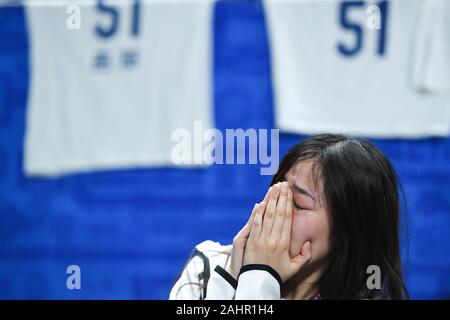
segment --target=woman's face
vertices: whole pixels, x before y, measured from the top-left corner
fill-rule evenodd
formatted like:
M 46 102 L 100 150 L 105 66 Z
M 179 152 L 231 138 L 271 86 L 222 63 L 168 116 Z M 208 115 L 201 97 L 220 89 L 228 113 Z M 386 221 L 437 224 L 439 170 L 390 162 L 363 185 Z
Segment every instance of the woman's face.
M 307 240 L 311 241 L 311 249 L 312 255 L 310 263 L 318 262 L 327 257 L 329 252 L 330 245 L 329 241 L 330 235 L 330 219 L 324 199 L 321 183 L 319 182 L 316 190 L 313 175 L 313 161 L 302 161 L 292 167 L 286 174 L 285 179 L 293 193 L 293 217 L 291 233 L 290 256 L 293 257 L 299 255 L 303 245 Z

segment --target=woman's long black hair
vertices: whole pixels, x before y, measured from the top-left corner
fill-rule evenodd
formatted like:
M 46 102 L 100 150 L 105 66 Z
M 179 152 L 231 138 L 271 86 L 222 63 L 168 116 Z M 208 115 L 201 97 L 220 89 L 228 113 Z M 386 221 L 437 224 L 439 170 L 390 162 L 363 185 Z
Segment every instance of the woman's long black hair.
M 393 167 L 387 157 L 367 140 L 332 134 L 321 134 L 300 142 L 291 149 L 282 160 L 271 184 L 283 181 L 286 174 L 291 167 L 301 161 L 313 159 L 318 177 L 322 181 L 324 196 L 331 218 L 331 248 L 326 267 L 318 283 L 322 299 L 408 299 L 409 295 L 403 280 L 400 253 L 400 216 L 399 193 L 403 194 L 400 183 Z M 367 267 L 371 265 L 377 265 L 381 271 L 381 290 L 369 289 L 366 283 L 368 276 Z

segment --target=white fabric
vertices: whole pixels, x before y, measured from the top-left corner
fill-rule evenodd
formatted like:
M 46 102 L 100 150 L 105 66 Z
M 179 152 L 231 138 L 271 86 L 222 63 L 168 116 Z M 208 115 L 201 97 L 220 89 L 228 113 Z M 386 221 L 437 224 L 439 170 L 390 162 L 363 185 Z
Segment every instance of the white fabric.
M 427 0 L 423 2 L 418 25 L 418 38 L 415 46 L 416 52 L 414 70 L 414 84 L 418 90 L 432 93 L 443 94 L 450 94 L 450 0 Z
M 218 288 L 217 293 L 211 292 L 211 299 L 222 299 L 218 297 L 226 296 L 230 300 L 234 295 L 234 288 L 229 296 L 227 293 L 227 287 L 230 286 L 227 282 L 214 271 L 214 269 L 218 264 L 224 268 L 231 262 L 229 253 L 230 253 L 233 245 L 224 246 L 217 242 L 207 240 L 197 245 L 195 248 L 202 253 L 209 259 L 210 269 L 210 280 L 208 283 L 208 291 L 212 287 Z M 204 269 L 204 265 L 203 260 L 198 256 L 194 256 L 181 272 L 180 276 L 173 286 L 170 292 L 169 297 L 170 300 L 195 300 L 204 299 L 203 294 L 203 287 L 205 284 L 199 280 L 199 275 Z M 219 281 L 218 285 L 214 285 L 214 279 Z M 221 283 L 225 286 L 221 288 Z
M 422 0 L 388 0 L 388 6 L 385 31 L 385 55 L 379 55 L 380 31 L 368 28 L 367 23 L 371 15 L 366 11 L 372 2 L 365 2 L 364 7 L 348 9 L 344 14 L 346 22 L 359 26 L 362 33 L 362 47 L 356 54 L 349 56 L 343 55 L 338 49 L 339 44 L 351 49 L 355 44 L 357 36 L 353 30 L 344 28 L 339 18 L 342 1 L 325 0 L 321 1 L 305 0 L 264 0 L 271 48 L 276 115 L 276 124 L 282 130 L 295 133 L 314 134 L 326 131 L 375 137 L 405 137 L 446 136 L 450 131 L 450 97 L 421 95 L 412 87 L 412 46 L 416 38 L 416 24 Z
M 140 9 L 137 18 L 133 0 L 103 1 L 107 8 L 100 11 L 96 6 L 97 1 L 50 1 L 27 1 L 26 8 L 30 47 L 31 78 L 27 119 L 24 170 L 27 175 L 56 175 L 90 170 L 173 165 L 171 151 L 174 144 L 171 140 L 172 131 L 179 128 L 193 129 L 195 121 L 201 121 L 204 130 L 212 126 L 211 98 L 211 28 L 212 0 L 174 1 L 162 1 L 158 0 L 140 1 Z M 75 12 L 66 13 L 70 4 L 79 4 L 81 16 L 81 29 L 68 29 L 68 20 Z M 192 158 L 202 157 L 202 148 L 194 148 Z M 135 20 L 140 21 L 137 34 L 132 32 Z M 112 32 L 111 36 L 101 36 L 97 28 L 105 33 Z M 111 9 L 118 13 L 116 21 Z
M 209 258 L 210 270 L 211 275 L 207 287 L 207 292 L 205 300 L 273 300 L 280 299 L 280 287 L 278 282 L 269 272 L 260 270 L 250 270 L 242 273 L 238 280 L 238 285 L 236 290 L 219 274 L 213 270 L 218 265 L 226 269 L 230 263 L 229 254 L 231 253 L 232 245 L 223 246 L 217 242 L 213 242 L 208 240 L 196 246 L 197 249 L 203 253 Z M 198 274 L 203 272 L 204 264 L 200 258 L 194 257 L 183 270 L 179 278 L 174 285 L 169 295 L 169 300 L 197 300 L 202 298 L 202 284 L 198 278 Z
M 218 273 L 215 271 L 213 271 L 207 285 L 207 292 L 205 300 L 234 300 L 236 291 L 235 288 Z
M 281 290 L 280 286 L 278 282 L 271 274 L 266 271 L 262 270 L 251 270 L 242 273 L 239 277 L 238 284 L 235 295 L 235 300 L 281 300 Z

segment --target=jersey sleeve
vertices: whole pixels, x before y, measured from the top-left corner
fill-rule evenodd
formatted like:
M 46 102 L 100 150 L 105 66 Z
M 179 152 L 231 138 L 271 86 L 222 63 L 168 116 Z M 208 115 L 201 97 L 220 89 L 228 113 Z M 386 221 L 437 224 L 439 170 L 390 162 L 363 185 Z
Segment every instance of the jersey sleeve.
M 188 261 L 175 282 L 169 294 L 169 300 L 192 300 L 215 299 L 222 299 L 224 300 L 233 299 L 235 289 L 230 290 L 230 285 L 226 282 L 220 274 L 227 274 L 225 268 L 230 254 L 231 246 L 224 246 L 217 242 L 208 240 L 199 244 L 194 248 Z M 220 273 L 216 272 L 220 269 Z
M 238 280 L 238 284 L 236 289 L 235 300 L 281 300 L 281 287 L 282 281 L 280 276 L 274 269 L 267 265 L 261 264 L 250 264 L 242 267 L 240 273 Z
M 169 300 L 277 300 L 281 298 L 281 278 L 277 272 L 268 265 L 260 264 L 250 264 L 242 267 L 238 279 L 236 279 L 226 271 L 229 255 L 231 251 L 231 246 L 222 246 L 211 241 L 205 241 L 194 248 L 190 258 L 177 279 L 169 295 Z
M 237 280 L 232 277 L 224 268 L 217 264 L 214 269 L 208 282 L 206 300 L 233 300 L 234 298 L 236 289 L 238 284 Z
M 178 277 L 170 292 L 169 296 L 169 300 L 200 300 L 204 299 L 206 283 L 200 279 L 203 271 L 204 271 L 204 262 L 202 261 L 202 257 L 198 255 L 195 248 L 190 258 Z

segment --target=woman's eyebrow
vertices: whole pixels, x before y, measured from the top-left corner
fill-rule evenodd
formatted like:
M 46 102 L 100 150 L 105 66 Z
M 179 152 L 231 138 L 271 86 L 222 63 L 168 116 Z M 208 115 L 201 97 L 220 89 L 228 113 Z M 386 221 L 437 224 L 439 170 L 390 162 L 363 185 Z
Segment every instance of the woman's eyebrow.
M 307 190 L 301 187 L 296 185 L 297 184 L 293 184 L 294 189 L 301 194 L 305 195 L 311 198 L 315 201 L 315 197 Z
M 293 184 L 294 189 L 299 193 L 310 197 L 311 198 L 315 201 L 316 200 L 314 196 L 307 190 L 306 189 L 296 185 L 297 184 Z M 287 181 L 287 179 L 285 175 L 283 181 Z

